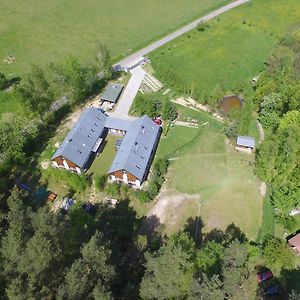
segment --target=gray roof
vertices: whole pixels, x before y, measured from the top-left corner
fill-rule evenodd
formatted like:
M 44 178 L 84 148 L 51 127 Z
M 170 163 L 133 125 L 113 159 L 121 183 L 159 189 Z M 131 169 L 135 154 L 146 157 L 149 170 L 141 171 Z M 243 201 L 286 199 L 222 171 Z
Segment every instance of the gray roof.
M 123 89 L 123 85 L 122 85 L 115 83 L 109 83 L 106 88 L 101 98 L 101 100 L 109 101 L 112 102 L 116 103 Z
M 132 123 L 132 121 L 125 120 L 123 119 L 119 119 L 111 117 L 107 117 L 105 124 L 105 125 L 106 128 L 110 128 L 127 131 L 130 127 Z
M 254 148 L 255 146 L 255 139 L 253 137 L 247 136 L 238 136 L 237 139 L 237 145 L 246 147 L 250 148 Z
M 156 125 L 148 116 L 144 116 L 136 120 L 131 122 L 130 128 L 125 136 L 117 153 L 109 171 L 109 174 L 119 170 L 125 170 L 133 175 L 141 181 L 143 181 L 145 177 L 150 161 L 152 157 L 153 150 L 155 150 L 156 144 L 160 131 L 160 126 Z
M 105 128 L 106 115 L 102 113 L 99 109 L 92 107 L 85 110 L 78 121 L 68 134 L 64 141 L 55 153 L 52 158 L 52 160 L 57 157 L 62 156 L 67 159 L 71 161 L 79 167 L 83 169 L 87 162 L 93 149 L 99 138 L 102 134 Z

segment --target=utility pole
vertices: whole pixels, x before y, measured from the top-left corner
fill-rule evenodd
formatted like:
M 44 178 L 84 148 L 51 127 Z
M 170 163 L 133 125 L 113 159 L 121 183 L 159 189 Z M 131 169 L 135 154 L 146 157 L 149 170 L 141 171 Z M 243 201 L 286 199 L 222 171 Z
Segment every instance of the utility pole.
M 198 232 L 199 222 L 200 215 L 201 201 L 199 197 L 198 206 L 198 210 L 197 219 L 195 233 L 195 240 L 196 240 Z

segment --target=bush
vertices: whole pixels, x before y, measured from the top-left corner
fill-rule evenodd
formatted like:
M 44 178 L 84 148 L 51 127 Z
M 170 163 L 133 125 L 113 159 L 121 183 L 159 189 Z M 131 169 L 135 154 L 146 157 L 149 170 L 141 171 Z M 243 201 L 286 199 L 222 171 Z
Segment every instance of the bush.
M 162 185 L 164 181 L 164 176 L 167 171 L 168 165 L 168 161 L 165 159 L 160 159 L 154 164 L 153 171 L 153 172 L 151 176 L 151 182 L 150 180 L 148 191 L 149 195 L 152 199 L 156 196 L 157 196 Z
M 174 104 L 168 100 L 167 100 L 165 101 L 164 101 L 162 109 L 162 117 L 164 120 L 168 120 L 172 121 L 176 119 L 177 115 L 177 113 L 176 108 Z
M 114 182 L 112 183 L 108 183 L 105 188 L 105 192 L 106 192 L 108 196 L 115 198 L 118 198 L 120 195 L 120 185 L 118 183 Z
M 95 179 L 95 184 L 96 190 L 101 192 L 104 191 L 107 181 L 107 175 L 103 175 L 101 176 L 96 176 Z
M 1 90 L 5 89 L 8 83 L 8 81 L 5 75 L 5 73 L 4 75 L 1 71 L 0 73 L 0 90 Z
M 43 172 L 42 176 L 42 180 L 45 181 L 49 182 L 50 179 L 58 181 L 56 182 L 64 183 L 69 189 L 79 193 L 86 190 L 90 185 L 91 187 L 91 181 L 89 177 L 85 174 L 76 174 L 66 170 L 62 170 L 51 168 L 49 168 Z
M 150 196 L 148 192 L 146 191 L 140 190 L 133 192 L 133 196 L 137 199 L 142 203 L 150 202 Z

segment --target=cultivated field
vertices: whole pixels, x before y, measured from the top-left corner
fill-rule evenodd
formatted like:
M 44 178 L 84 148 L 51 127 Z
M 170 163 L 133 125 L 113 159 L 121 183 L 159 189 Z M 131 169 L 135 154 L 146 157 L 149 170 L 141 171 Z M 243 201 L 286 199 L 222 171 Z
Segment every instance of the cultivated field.
M 168 80 L 168 73 L 172 73 L 175 80 L 175 87 L 179 81 L 184 86 L 201 91 L 205 90 L 209 92 L 218 84 L 228 90 L 234 90 L 240 81 L 250 81 L 252 77 L 259 74 L 263 69 L 265 61 L 275 44 L 284 32 L 293 30 L 295 25 L 300 19 L 300 6 L 298 0 L 251 0 L 250 2 L 232 10 L 211 21 L 203 32 L 196 29 L 159 49 L 150 55 L 154 69 L 160 78 L 171 82 L 172 78 Z

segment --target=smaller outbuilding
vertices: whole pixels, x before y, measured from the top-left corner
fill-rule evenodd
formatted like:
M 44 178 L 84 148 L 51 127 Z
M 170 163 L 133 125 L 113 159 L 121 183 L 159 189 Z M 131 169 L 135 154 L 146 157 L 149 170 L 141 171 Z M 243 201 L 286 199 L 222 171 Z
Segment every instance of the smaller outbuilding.
M 255 139 L 253 137 L 247 136 L 239 136 L 237 137 L 237 141 L 236 143 L 238 147 L 241 147 L 253 150 L 255 147 Z
M 288 243 L 300 256 L 300 231 L 299 233 L 288 239 Z
M 125 86 L 115 83 L 109 83 L 106 87 L 104 92 L 102 96 L 100 101 L 101 103 L 105 102 L 109 102 L 115 104 L 116 104 L 121 94 L 124 87 Z

